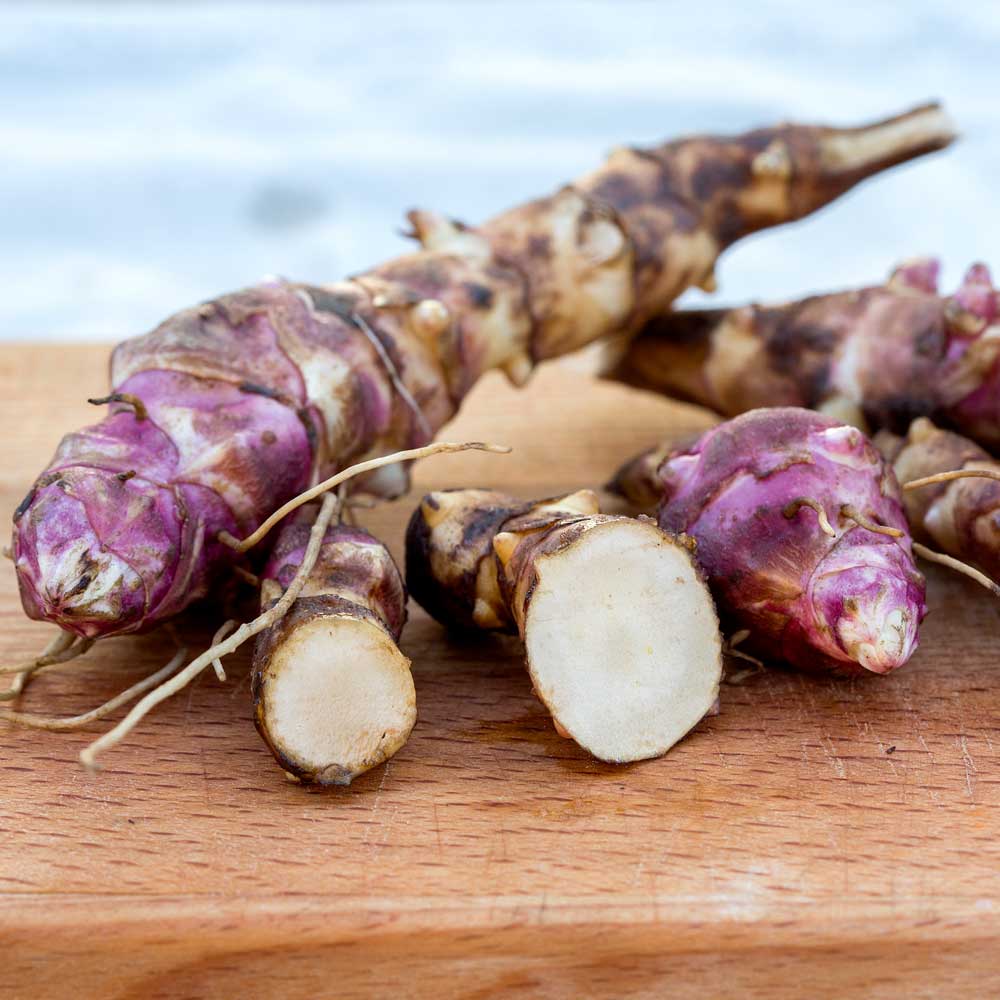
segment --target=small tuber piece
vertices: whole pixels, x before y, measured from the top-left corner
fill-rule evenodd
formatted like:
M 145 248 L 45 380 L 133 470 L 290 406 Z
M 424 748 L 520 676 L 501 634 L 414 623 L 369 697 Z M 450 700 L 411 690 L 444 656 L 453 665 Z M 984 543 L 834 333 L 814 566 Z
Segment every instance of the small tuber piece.
M 404 745 L 416 720 L 415 692 L 408 659 L 396 645 L 405 621 L 406 592 L 399 571 L 385 546 L 362 529 L 339 525 L 327 529 L 316 561 L 297 600 L 284 618 L 256 638 L 251 677 L 256 727 L 283 769 L 303 783 L 347 785 L 358 775 L 384 762 Z M 263 575 L 261 599 L 265 609 L 281 596 L 300 568 L 309 538 L 309 523 L 290 523 L 283 526 Z

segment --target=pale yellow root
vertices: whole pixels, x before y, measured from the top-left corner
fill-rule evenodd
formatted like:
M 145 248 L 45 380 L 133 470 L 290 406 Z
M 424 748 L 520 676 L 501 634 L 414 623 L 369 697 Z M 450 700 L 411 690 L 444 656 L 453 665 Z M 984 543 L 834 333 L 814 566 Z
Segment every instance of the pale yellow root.
M 996 597 L 1000 597 L 1000 586 L 979 570 L 949 555 L 932 550 L 919 543 L 913 542 L 913 552 L 919 556 L 929 561 L 937 563 L 969 577 L 987 589 Z
M 850 505 L 843 505 L 840 510 L 841 516 L 853 522 L 864 529 L 874 533 L 896 538 L 904 537 L 905 532 L 899 529 L 875 523 L 863 515 Z
M 743 660 L 752 664 L 753 667 L 732 672 L 725 671 L 722 679 L 723 683 L 737 687 L 748 679 L 761 673 L 766 669 L 763 661 L 736 648 L 750 636 L 750 630 L 742 629 L 732 634 L 722 647 L 724 656 Z M 808 506 L 812 506 L 811 502 L 806 504 Z
M 456 443 L 452 442 L 436 442 L 423 447 L 401 451 L 362 462 L 338 473 L 305 491 L 285 504 L 273 513 L 250 535 L 241 541 L 225 531 L 218 533 L 219 540 L 239 552 L 245 552 L 258 543 L 272 528 L 289 514 L 344 482 L 363 474 L 388 465 L 425 458 L 438 454 L 475 450 L 501 454 L 510 453 L 509 447 L 479 442 Z
M 77 641 L 78 637 L 65 631 L 60 631 L 35 660 L 19 665 L 0 667 L 0 675 L 16 674 L 8 690 L 0 692 L 0 702 L 14 700 L 22 693 L 27 684 L 36 673 L 43 672 L 71 661 L 87 652 L 96 640 L 90 639 Z
M 52 731 L 67 731 L 79 729 L 102 718 L 160 684 L 179 668 L 187 654 L 187 649 L 181 648 L 165 666 L 120 693 L 101 705 L 83 714 L 67 717 L 51 717 L 13 711 L 0 711 L 0 720 L 27 727 Z
M 248 639 L 270 627 L 282 618 L 300 594 L 316 562 L 325 533 L 337 507 L 336 497 L 328 494 L 324 499 L 318 516 L 312 527 L 304 558 L 288 589 L 274 605 L 251 622 L 243 624 L 233 635 L 209 648 L 179 672 L 147 694 L 117 725 L 80 752 L 80 762 L 90 770 L 96 770 L 96 755 L 120 742 L 156 706 L 182 689 L 216 660 L 233 652 Z
M 821 530 L 829 536 L 834 537 L 836 533 L 831 525 L 823 507 L 818 501 L 807 497 L 801 497 L 790 502 L 781 513 L 787 519 L 793 518 L 802 506 L 808 507 L 816 513 Z
M 252 587 L 257 588 L 260 586 L 260 580 L 257 575 L 240 566 L 236 566 L 233 570 L 234 574 L 240 579 Z
M 902 485 L 902 489 L 907 491 L 944 482 L 965 478 L 984 478 L 996 480 L 1000 480 L 1000 472 L 986 469 L 961 469 L 940 473 L 912 480 Z
M 238 622 L 232 619 L 225 622 L 216 632 L 213 637 L 211 645 L 215 647 L 238 626 Z M 224 682 L 228 679 L 220 659 L 216 658 L 211 662 L 217 678 L 220 682 Z

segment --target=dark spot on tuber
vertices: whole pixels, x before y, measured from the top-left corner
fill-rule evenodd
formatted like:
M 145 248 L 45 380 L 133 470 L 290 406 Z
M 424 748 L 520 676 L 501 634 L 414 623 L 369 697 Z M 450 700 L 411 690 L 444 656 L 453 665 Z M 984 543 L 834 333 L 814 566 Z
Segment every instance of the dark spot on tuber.
M 71 597 L 81 593 L 86 590 L 89 585 L 92 581 L 92 576 L 88 574 L 84 574 L 72 589 L 66 593 L 65 597 Z
M 705 202 L 711 201 L 716 194 L 722 191 L 734 192 L 745 187 L 749 176 L 749 169 L 746 163 L 715 156 L 710 156 L 703 160 L 694 171 L 691 178 L 691 188 L 697 200 Z
M 617 211 L 624 212 L 644 204 L 649 200 L 646 192 L 629 170 L 606 172 L 597 184 L 592 190 L 592 194 L 612 207 Z
M 897 746 L 893 745 L 887 748 L 885 752 L 888 755 L 893 753 L 896 751 L 896 747 Z
M 13 519 L 16 523 L 31 504 L 36 494 L 36 487 L 33 486 L 18 505 L 14 512 Z
M 119 482 L 123 483 L 135 477 L 137 473 L 135 470 L 130 470 L 117 473 L 115 477 Z
M 319 288 L 309 287 L 308 293 L 313 302 L 314 308 L 318 311 L 331 313 L 347 323 L 354 325 L 353 315 L 355 307 L 355 301 L 349 297 L 334 294 Z
M 238 387 L 240 392 L 259 395 L 279 401 L 284 401 L 283 395 L 276 390 L 259 384 L 248 381 L 243 381 Z
M 273 445 L 277 440 L 277 435 L 272 430 L 268 429 L 262 433 L 262 440 L 265 445 Z
M 546 234 L 535 234 L 528 237 L 527 244 L 527 256 L 532 259 L 543 260 L 548 259 L 551 255 L 551 237 Z
M 494 297 L 492 290 L 486 286 L 476 282 L 465 282 L 464 288 L 473 307 L 487 309 L 492 306 Z

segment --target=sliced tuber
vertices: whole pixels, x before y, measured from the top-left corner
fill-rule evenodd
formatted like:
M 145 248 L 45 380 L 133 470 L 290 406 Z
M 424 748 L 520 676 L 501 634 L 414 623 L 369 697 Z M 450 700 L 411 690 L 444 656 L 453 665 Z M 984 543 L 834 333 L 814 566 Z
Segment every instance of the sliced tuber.
M 415 692 L 408 659 L 396 645 L 405 620 L 406 593 L 401 576 L 385 545 L 363 530 L 338 524 L 326 531 L 316 562 L 301 593 L 285 617 L 256 638 L 251 674 L 256 726 L 285 772 L 304 783 L 345 784 L 394 755 L 405 743 L 416 720 Z M 301 565 L 309 537 L 308 523 L 294 523 L 283 526 L 263 575 L 261 601 L 265 609 L 281 596 Z
M 527 665 L 536 693 L 550 712 L 557 730 L 603 761 L 619 763 L 655 757 L 665 753 L 715 707 L 721 675 L 721 641 L 713 601 L 694 563 L 688 544 L 661 531 L 651 520 L 599 514 L 596 496 L 589 491 L 529 504 L 489 490 L 458 490 L 427 494 L 412 516 L 407 533 L 407 580 L 413 597 L 444 625 L 516 632 L 524 641 Z

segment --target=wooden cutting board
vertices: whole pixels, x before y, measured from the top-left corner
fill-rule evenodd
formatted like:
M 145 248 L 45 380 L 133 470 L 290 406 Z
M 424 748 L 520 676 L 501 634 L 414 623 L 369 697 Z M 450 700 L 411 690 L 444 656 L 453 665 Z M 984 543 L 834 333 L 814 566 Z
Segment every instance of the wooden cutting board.
M 225 685 L 210 673 L 151 717 L 92 777 L 75 763 L 87 736 L 2 728 L 0 772 L 0 996 L 15 998 L 362 997 L 927 997 L 996 995 L 1000 985 L 1000 607 L 975 585 L 932 568 L 922 648 L 909 666 L 889 677 L 848 682 L 774 671 L 723 690 L 722 709 L 663 759 L 622 768 L 600 764 L 555 734 L 545 711 L 532 695 L 515 642 L 449 638 L 415 606 L 402 645 L 413 661 L 421 717 L 409 743 L 390 763 L 341 790 L 310 792 L 287 783 L 251 726 L 245 655 L 230 658 Z M 622 458 L 665 433 L 707 425 L 704 413 L 592 381 L 577 368 L 551 366 L 521 393 L 490 377 L 477 388 L 447 437 L 505 441 L 517 449 L 509 458 L 472 454 L 430 460 L 418 469 L 417 488 L 483 484 L 533 496 L 603 482 Z M 63 433 L 96 417 L 84 399 L 105 389 L 105 348 L 6 346 L 0 352 L 0 489 L 5 520 Z M 110 640 L 70 670 L 38 679 L 23 701 L 29 711 L 81 712 L 166 661 L 172 648 L 164 637 Z M 22 616 L 10 566 L 0 570 L 0 643 L 5 662 L 32 655 L 46 640 L 46 629 Z M 412 498 L 365 513 L 365 521 L 398 552 Z M 219 618 L 206 611 L 180 625 L 190 643 L 205 643 Z

